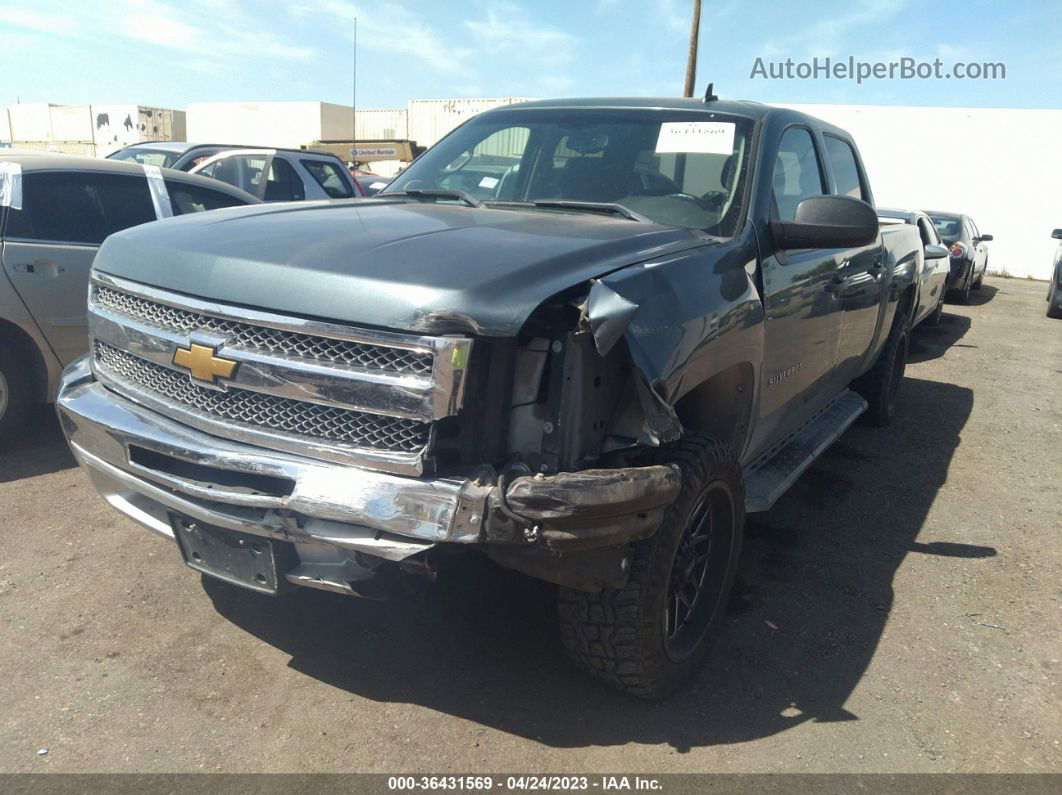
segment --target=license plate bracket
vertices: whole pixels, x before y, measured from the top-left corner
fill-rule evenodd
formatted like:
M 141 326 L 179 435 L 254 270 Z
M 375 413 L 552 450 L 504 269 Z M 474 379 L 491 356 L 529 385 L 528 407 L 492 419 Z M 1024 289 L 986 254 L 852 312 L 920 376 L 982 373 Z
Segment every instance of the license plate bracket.
M 209 576 L 262 593 L 275 595 L 281 590 L 284 573 L 278 565 L 278 558 L 287 557 L 276 547 L 285 545 L 263 537 L 219 527 L 178 515 L 171 515 L 170 519 L 178 545 L 185 562 L 189 567 Z

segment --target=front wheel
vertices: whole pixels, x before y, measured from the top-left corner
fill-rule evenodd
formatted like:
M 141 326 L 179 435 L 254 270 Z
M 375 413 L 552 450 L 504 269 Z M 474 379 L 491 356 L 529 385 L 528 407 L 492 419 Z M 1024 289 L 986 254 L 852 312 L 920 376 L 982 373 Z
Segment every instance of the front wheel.
M 889 424 L 895 414 L 897 398 L 905 371 L 909 340 L 909 322 L 906 314 L 897 314 L 884 346 L 877 360 L 871 369 L 851 383 L 852 388 L 868 401 L 868 409 L 863 418 L 868 424 L 880 427 Z
M 610 685 L 638 697 L 663 698 L 685 683 L 698 669 L 722 620 L 737 568 L 744 523 L 744 489 L 741 467 L 729 446 L 706 434 L 692 433 L 656 452 L 654 463 L 676 465 L 682 472 L 681 490 L 653 537 L 634 543 L 629 582 L 622 588 L 590 593 L 561 588 L 558 596 L 562 641 L 570 657 L 580 667 Z
M 942 290 L 936 306 L 933 312 L 928 315 L 923 322 L 924 325 L 931 327 L 939 326 L 941 322 L 944 306 L 944 291 Z

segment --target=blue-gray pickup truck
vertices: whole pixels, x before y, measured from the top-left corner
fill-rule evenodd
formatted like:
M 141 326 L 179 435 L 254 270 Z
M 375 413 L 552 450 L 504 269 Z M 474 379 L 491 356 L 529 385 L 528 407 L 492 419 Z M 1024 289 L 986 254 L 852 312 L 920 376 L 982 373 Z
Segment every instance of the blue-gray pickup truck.
M 109 237 L 95 260 L 89 298 L 91 353 L 65 371 L 57 406 L 73 452 L 110 505 L 175 543 L 189 567 L 271 595 L 298 585 L 366 595 L 390 572 L 445 574 L 449 555 L 477 548 L 505 567 L 557 584 L 562 640 L 573 660 L 595 676 L 632 694 L 660 698 L 694 672 L 720 622 L 735 573 L 746 512 L 763 511 L 860 415 L 880 426 L 891 420 L 903 376 L 916 284 L 926 254 L 915 226 L 880 227 L 856 144 L 845 131 L 795 111 L 735 100 L 593 99 L 524 103 L 482 113 L 451 132 L 372 199 L 259 206 L 147 224 Z

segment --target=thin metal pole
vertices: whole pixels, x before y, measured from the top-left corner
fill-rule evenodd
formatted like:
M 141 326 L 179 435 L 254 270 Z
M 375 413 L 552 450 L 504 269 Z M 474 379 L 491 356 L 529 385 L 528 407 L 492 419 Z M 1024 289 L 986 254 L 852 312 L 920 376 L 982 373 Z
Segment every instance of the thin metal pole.
M 357 81 L 357 16 L 354 19 L 354 30 L 353 75 L 352 106 L 352 132 L 351 141 L 357 141 L 356 126 Z
M 701 6 L 701 0 L 693 0 L 693 10 L 687 67 L 686 72 L 684 92 L 684 97 L 693 97 L 696 74 Z

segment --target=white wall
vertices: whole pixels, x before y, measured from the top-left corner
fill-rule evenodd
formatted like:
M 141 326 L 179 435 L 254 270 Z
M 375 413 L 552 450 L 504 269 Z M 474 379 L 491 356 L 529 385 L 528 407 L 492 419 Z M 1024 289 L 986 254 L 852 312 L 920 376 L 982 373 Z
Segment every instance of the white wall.
M 990 271 L 1006 270 L 1013 275 L 1048 279 L 1057 243 L 1049 237 L 1053 228 L 1062 227 L 1062 109 L 997 109 L 832 105 L 786 105 L 842 127 L 853 135 L 861 152 L 878 206 L 963 212 L 973 217 L 981 231 L 995 236 L 988 246 Z

